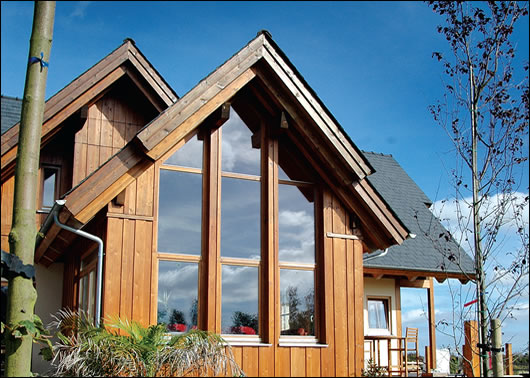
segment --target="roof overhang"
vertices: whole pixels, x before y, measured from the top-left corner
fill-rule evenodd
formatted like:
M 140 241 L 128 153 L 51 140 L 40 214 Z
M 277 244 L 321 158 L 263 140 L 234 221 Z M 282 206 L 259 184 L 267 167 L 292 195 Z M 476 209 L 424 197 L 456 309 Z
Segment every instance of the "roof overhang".
M 383 249 L 403 242 L 410 233 L 366 179 L 373 169 L 337 122 L 266 32 L 260 32 L 258 36 L 137 133 L 131 142 L 77 186 L 64 196 L 66 203 L 61 213 L 67 223 L 84 225 L 98 212 L 145 170 L 177 144 L 190 137 L 205 120 L 242 90 L 252 85 L 266 92 L 287 113 L 297 132 L 303 139 L 299 146 L 311 149 L 305 155 L 324 178 L 348 209 L 356 214 L 366 235 L 364 242 L 368 249 Z M 55 230 L 52 225 L 43 242 L 38 246 L 36 254 L 38 259 L 45 256 L 49 247 L 53 247 Z M 323 162 L 324 166 L 319 166 L 316 162 Z
M 46 101 L 45 105 L 41 135 L 41 148 L 47 144 L 61 129 L 61 124 L 71 116 L 80 111 L 82 107 L 94 102 L 100 98 L 110 89 L 112 85 L 124 76 L 128 77 L 140 90 L 154 107 L 160 112 L 175 102 L 179 98 L 143 55 L 131 39 L 126 39 L 123 44 L 52 97 Z M 2 134 L 1 149 L 1 176 L 2 182 L 13 173 L 17 152 L 20 122 Z
M 363 269 L 364 275 L 378 279 L 386 278 L 399 279 L 404 279 L 410 282 L 420 281 L 431 277 L 436 279 L 439 283 L 443 283 L 446 279 L 457 279 L 464 284 L 475 279 L 475 274 L 470 272 L 447 271 L 437 270 L 412 270 L 391 268 L 369 267 L 364 267 Z M 409 287 L 414 287 L 414 284 L 409 284 Z

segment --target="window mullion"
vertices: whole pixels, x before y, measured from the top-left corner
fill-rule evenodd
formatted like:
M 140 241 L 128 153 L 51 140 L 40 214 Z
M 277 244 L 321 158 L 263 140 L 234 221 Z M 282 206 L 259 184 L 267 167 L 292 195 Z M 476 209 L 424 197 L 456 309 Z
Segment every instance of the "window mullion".
M 260 269 L 260 303 L 260 334 L 263 342 L 271 344 L 275 343 L 279 336 L 279 322 L 275 316 L 275 304 L 279 304 L 279 282 L 276 277 L 279 273 L 277 262 L 277 250 L 278 246 L 277 239 L 278 232 L 277 221 L 278 149 L 278 140 L 270 137 L 267 125 L 262 121 L 261 128 L 261 173 L 262 177 L 261 186 L 261 259 L 262 269 Z
M 204 140 L 203 172 L 202 245 L 202 255 L 204 260 L 200 267 L 199 290 L 199 328 L 219 333 L 220 329 L 220 285 L 219 244 L 220 190 L 221 179 L 220 174 L 221 139 L 220 128 L 210 129 L 210 133 Z

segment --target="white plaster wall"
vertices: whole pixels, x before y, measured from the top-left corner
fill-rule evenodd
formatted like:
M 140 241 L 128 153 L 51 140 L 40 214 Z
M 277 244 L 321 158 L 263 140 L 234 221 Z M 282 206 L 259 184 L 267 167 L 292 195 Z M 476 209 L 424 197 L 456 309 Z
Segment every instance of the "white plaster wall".
M 60 263 L 54 263 L 48 268 L 39 264 L 35 264 L 36 278 L 37 299 L 35 307 L 35 312 L 41 319 L 46 327 L 52 320 L 52 314 L 55 314 L 62 306 L 63 276 L 64 264 Z M 38 344 L 33 344 L 32 369 L 32 373 L 44 374 L 49 370 L 50 364 L 42 359 L 39 354 L 40 348 Z
M 364 277 L 364 296 L 363 300 L 364 318 L 364 335 L 389 335 L 402 336 L 397 334 L 397 307 L 395 291 L 395 279 L 377 279 L 368 277 Z M 390 326 L 391 332 L 384 330 L 377 330 L 368 328 L 367 297 L 385 297 L 390 298 L 390 310 L 391 314 L 390 319 Z M 386 341 L 379 341 L 380 345 L 380 365 L 384 366 L 388 366 L 388 355 L 387 348 L 388 346 Z M 365 359 L 365 367 L 370 357 L 370 343 L 365 340 Z M 395 351 L 396 355 L 393 357 L 395 362 L 398 354 Z

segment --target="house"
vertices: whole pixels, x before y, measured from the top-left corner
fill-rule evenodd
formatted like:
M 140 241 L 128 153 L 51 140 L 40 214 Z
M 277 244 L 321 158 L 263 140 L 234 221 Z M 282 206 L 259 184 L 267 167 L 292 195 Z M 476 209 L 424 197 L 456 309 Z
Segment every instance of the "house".
M 360 376 L 365 356 L 365 287 L 371 287 L 372 281 L 389 282 L 395 293 L 405 281 L 425 283 L 442 276 L 439 266 L 396 266 L 385 256 L 371 259 L 372 265 L 363 266 L 364 254 L 408 244 L 413 226 L 384 190 L 384 177 L 377 179 L 378 159 L 360 151 L 268 33 L 263 31 L 180 99 L 130 39 L 47 101 L 42 130 L 40 184 L 36 221 L 40 230 L 35 253 L 38 314 L 45 315 L 62 307 L 81 308 L 97 316 L 119 315 L 146 325 L 164 321 L 172 333 L 196 327 L 220 333 L 233 347 L 234 356 L 247 375 L 280 376 Z M 18 124 L 2 133 L 1 155 L 2 209 L 2 249 L 8 250 Z M 399 317 L 395 298 L 387 308 Z M 461 274 L 453 273 L 446 277 L 466 278 Z M 397 332 L 397 320 L 389 331 Z
M 434 304 L 435 300 L 433 281 L 443 282 L 447 279 L 457 279 L 464 284 L 474 278 L 475 270 L 473 261 L 469 257 L 454 240 L 429 209 L 432 202 L 408 175 L 392 156 L 364 151 L 364 155 L 375 169 L 374 173 L 368 177 L 369 182 L 384 198 L 414 237 L 406 240 L 400 245 L 391 246 L 385 255 L 380 251 L 366 255 L 363 263 L 364 269 L 365 333 L 366 337 L 379 335 L 398 336 L 405 334 L 402 329 L 400 287 L 427 289 L 427 318 L 429 337 L 429 348 L 422 355 L 426 357 L 432 370 L 436 368 L 436 349 Z M 388 341 L 383 341 L 380 346 L 382 365 L 388 365 L 387 349 Z M 376 316 L 379 309 L 386 311 L 386 316 Z M 368 342 L 365 352 L 365 359 L 370 357 Z M 398 356 L 393 356 L 394 362 Z

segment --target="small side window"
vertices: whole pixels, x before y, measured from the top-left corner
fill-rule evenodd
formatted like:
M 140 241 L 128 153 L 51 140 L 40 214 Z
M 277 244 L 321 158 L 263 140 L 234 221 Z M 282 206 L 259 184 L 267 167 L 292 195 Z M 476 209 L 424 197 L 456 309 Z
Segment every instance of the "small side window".
M 368 319 L 368 325 L 370 329 L 386 330 L 390 330 L 389 315 L 389 299 L 367 299 Z
M 43 210 L 48 210 L 52 208 L 55 200 L 58 198 L 58 187 L 60 172 L 60 168 L 51 166 L 42 166 L 42 179 L 41 204 L 40 208 Z

